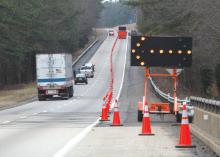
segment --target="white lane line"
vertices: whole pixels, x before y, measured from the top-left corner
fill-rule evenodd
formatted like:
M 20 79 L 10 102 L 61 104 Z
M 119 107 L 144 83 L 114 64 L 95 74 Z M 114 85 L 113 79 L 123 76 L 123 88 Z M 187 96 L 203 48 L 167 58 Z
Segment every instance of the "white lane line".
M 2 122 L 2 124 L 7 124 L 11 122 L 12 121 L 6 121 Z
M 18 117 L 21 119 L 27 118 L 27 116 L 20 116 L 22 117 Z
M 31 115 L 36 115 L 40 113 L 34 113 Z
M 128 40 L 127 38 L 126 46 L 126 50 L 124 64 L 122 78 L 119 90 L 118 94 L 116 98 L 118 100 L 119 100 L 119 96 L 120 97 L 124 82 L 125 73 L 127 60 L 128 46 Z M 111 110 L 112 110 L 115 104 L 115 101 L 113 101 L 113 103 L 111 105 Z
M 100 119 L 101 118 L 98 119 L 93 123 L 81 131 L 78 135 L 74 137 L 60 150 L 56 153 L 55 154 L 53 157 L 64 157 L 68 152 L 72 150 L 72 148 L 78 144 L 92 129 L 95 126 L 101 121 L 99 121 Z
M 97 119 L 97 120 L 90 125 L 84 129 L 77 135 L 70 140 L 62 149 L 55 153 L 53 157 L 63 157 L 73 149 L 84 137 L 86 137 L 87 134 L 91 131 L 93 127 L 100 123 L 100 118 Z M 118 98 L 120 97 L 123 84 L 124 80 L 122 80 L 121 83 L 117 97 Z M 124 64 L 124 67 L 122 79 L 124 79 L 124 75 L 126 66 Z M 127 55 L 127 49 L 125 55 L 125 59 L 128 58 L 126 57 Z M 127 44 L 126 44 L 128 47 L 128 41 L 127 39 Z M 126 60 L 125 60 L 125 64 L 126 64 Z

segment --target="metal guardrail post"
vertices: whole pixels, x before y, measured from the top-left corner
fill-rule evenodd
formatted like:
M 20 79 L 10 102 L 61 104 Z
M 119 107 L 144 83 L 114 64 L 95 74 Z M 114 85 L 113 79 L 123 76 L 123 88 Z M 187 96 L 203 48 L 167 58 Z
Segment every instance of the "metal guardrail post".
M 213 113 L 220 114 L 220 101 L 215 100 L 211 99 L 209 99 L 198 97 L 191 96 L 190 99 L 191 102 L 193 106 L 195 106 L 199 108 L 201 108 L 205 110 Z

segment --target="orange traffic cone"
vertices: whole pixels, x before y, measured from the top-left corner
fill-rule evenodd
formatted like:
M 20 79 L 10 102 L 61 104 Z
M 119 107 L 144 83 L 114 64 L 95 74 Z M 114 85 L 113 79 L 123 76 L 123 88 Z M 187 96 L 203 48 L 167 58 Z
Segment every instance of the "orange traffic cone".
M 109 112 L 110 108 L 111 99 L 110 101 L 109 97 L 107 97 L 106 106 L 107 112 Z
M 111 106 L 110 106 L 112 98 L 112 93 L 111 89 L 108 93 L 107 99 L 107 103 L 106 107 L 107 107 L 109 113 L 109 111 Z
M 115 100 L 114 109 L 113 122 L 111 126 L 123 126 L 120 122 L 120 116 L 118 108 L 118 103 L 117 99 Z
M 197 146 L 192 145 L 191 142 L 190 128 L 189 126 L 188 117 L 186 109 L 186 104 L 184 101 L 183 106 L 182 117 L 180 131 L 179 144 L 176 146 L 174 147 L 179 148 L 194 148 Z
M 143 136 L 147 136 L 154 135 L 151 130 L 151 125 L 149 112 L 148 107 L 149 106 L 145 104 L 144 106 L 144 110 L 142 122 L 142 133 L 138 135 Z
M 103 99 L 102 112 L 100 121 L 109 121 L 108 118 L 108 111 L 106 107 L 105 100 L 105 98 Z

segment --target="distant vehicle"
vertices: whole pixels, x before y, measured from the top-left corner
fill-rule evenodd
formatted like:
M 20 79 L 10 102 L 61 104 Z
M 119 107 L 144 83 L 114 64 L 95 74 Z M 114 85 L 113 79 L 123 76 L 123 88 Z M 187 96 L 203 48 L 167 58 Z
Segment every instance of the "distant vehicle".
M 53 53 L 55 54 L 49 53 L 51 54 L 37 54 L 36 57 L 36 62 L 37 80 L 38 98 L 40 101 L 45 100 L 48 98 L 59 97 L 66 99 L 73 96 L 74 91 L 73 90 L 73 79 L 72 60 L 72 55 L 70 54 L 62 53 Z
M 80 73 L 84 73 L 87 78 L 89 77 L 92 78 L 94 77 L 94 73 L 92 67 L 82 66 L 81 65 L 80 72 Z
M 92 68 L 93 72 L 95 71 L 95 65 L 91 63 L 86 63 L 84 66 L 91 68 Z
M 82 83 L 88 84 L 88 81 L 86 75 L 83 73 L 79 73 L 77 74 L 76 75 L 75 80 L 75 84 Z
M 131 30 L 131 36 L 136 36 L 138 34 L 137 30 Z
M 127 28 L 124 26 L 119 26 L 118 29 L 118 38 L 121 39 L 126 39 L 127 37 Z
M 109 30 L 109 36 L 114 36 L 114 30 Z

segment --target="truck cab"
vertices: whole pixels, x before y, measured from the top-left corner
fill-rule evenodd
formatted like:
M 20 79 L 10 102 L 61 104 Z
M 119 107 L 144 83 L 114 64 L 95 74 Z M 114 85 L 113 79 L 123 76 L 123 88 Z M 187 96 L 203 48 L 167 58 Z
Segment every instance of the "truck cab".
M 121 39 L 126 39 L 127 37 L 127 28 L 124 26 L 119 26 L 118 29 L 118 38 Z

